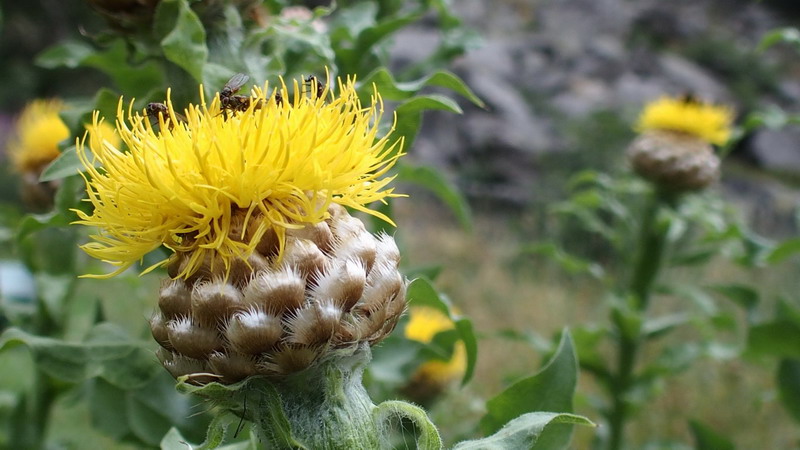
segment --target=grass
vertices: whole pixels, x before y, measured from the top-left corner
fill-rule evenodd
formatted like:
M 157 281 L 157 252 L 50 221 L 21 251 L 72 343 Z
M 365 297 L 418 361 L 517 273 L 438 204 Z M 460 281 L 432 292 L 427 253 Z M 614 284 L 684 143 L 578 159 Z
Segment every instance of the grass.
M 505 329 L 531 330 L 542 336 L 550 337 L 564 327 L 605 321 L 606 313 L 596 284 L 567 277 L 547 265 L 534 265 L 518 257 L 518 248 L 536 238 L 515 230 L 525 217 L 481 211 L 475 212 L 475 230 L 471 235 L 460 229 L 454 220 L 442 215 L 440 205 L 422 195 L 397 203 L 397 219 L 405 247 L 405 257 L 410 265 L 440 264 L 445 267 L 436 283 L 466 315 L 471 317 L 483 338 L 480 343 L 476 377 L 466 389 L 449 394 L 433 412 L 445 411 L 444 418 L 459 410 L 459 418 L 450 423 L 440 421 L 445 437 L 462 434 L 470 428 L 463 421 L 477 423 L 483 411 L 465 406 L 476 403 L 472 396 L 486 399 L 500 392 L 510 381 L 538 370 L 542 363 L 542 355 L 527 344 L 497 337 L 497 333 Z M 659 395 L 648 410 L 640 412 L 628 429 L 631 448 L 641 448 L 650 441 L 692 443 L 687 420 L 696 418 L 731 440 L 740 448 L 792 448 L 800 443 L 800 426 L 792 422 L 778 401 L 774 379 L 774 362 L 700 359 L 687 370 L 659 385 Z M 745 273 L 727 263 L 715 262 L 702 273 L 685 270 L 670 274 L 670 279 L 680 283 L 701 280 L 706 284 L 750 280 L 774 293 L 797 291 L 791 266 L 758 273 Z M 576 406 L 577 412 L 599 421 L 598 412 L 589 406 L 593 397 L 602 394 L 587 373 L 580 376 Z M 652 358 L 659 349 L 674 346 L 684 340 L 702 343 L 705 337 L 687 329 L 672 334 L 651 346 L 644 357 Z M 686 307 L 684 300 L 659 296 L 653 313 L 673 311 Z M 596 432 L 586 429 L 578 429 L 573 448 L 588 448 Z M 741 343 L 743 336 L 727 336 L 728 341 Z M 764 313 L 768 315 L 769 305 L 764 305 Z

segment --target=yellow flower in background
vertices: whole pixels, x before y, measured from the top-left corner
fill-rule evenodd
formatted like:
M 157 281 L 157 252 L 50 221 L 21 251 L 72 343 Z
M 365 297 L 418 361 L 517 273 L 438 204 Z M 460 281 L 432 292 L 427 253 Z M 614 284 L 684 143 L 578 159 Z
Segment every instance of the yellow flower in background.
M 15 137 L 9 145 L 9 152 L 16 171 L 20 173 L 39 172 L 60 154 L 58 144 L 69 137 L 69 130 L 58 115 L 64 108 L 63 102 L 56 99 L 50 100 L 35 100 L 27 105 L 22 112 L 17 122 Z
M 414 376 L 414 383 L 421 383 L 442 386 L 457 379 L 463 375 L 467 365 L 466 352 L 463 342 L 458 341 L 454 348 L 450 361 L 434 360 L 424 363 L 417 371 Z M 424 343 L 430 343 L 437 333 L 454 329 L 454 324 L 445 314 L 435 308 L 422 306 L 412 306 L 409 310 L 409 321 L 405 329 L 406 338 Z
M 284 83 L 273 97 L 268 88 L 254 90 L 247 109 L 222 111 L 218 96 L 207 106 L 200 88 L 201 103 L 185 108 L 185 121 L 178 116 L 168 97 L 166 104 L 168 110 L 156 128 L 145 114 L 124 110 L 122 98 L 118 107 L 116 129 L 127 151 L 101 137 L 102 118 L 95 114 L 88 141 L 77 142 L 78 155 L 86 169 L 87 200 L 95 206 L 91 215 L 76 210 L 81 224 L 100 228 L 83 250 L 94 257 L 119 267 L 106 277 L 116 275 L 162 245 L 186 258 L 176 276 L 189 277 L 208 261 L 221 261 L 227 269 L 235 259 L 248 259 L 267 232 L 275 231 L 282 249 L 287 229 L 295 229 L 327 219 L 329 205 L 333 203 L 359 210 L 391 222 L 389 218 L 366 207 L 370 203 L 398 195 L 386 186 L 394 177 L 383 177 L 402 153 L 387 137 L 377 138 L 382 109 L 381 97 L 375 92 L 368 107 L 361 106 L 352 80 L 338 82 L 338 96 L 326 89 L 323 95 L 307 96 L 296 80 L 292 96 Z M 168 258 L 144 270 L 148 271 L 168 262 Z
M 711 144 L 721 145 L 728 141 L 731 134 L 731 124 L 733 120 L 733 111 L 728 107 L 709 104 L 686 98 L 678 98 L 662 97 L 646 105 L 637 122 L 636 130 L 640 132 L 652 130 L 660 130 L 680 132 L 695 136 Z

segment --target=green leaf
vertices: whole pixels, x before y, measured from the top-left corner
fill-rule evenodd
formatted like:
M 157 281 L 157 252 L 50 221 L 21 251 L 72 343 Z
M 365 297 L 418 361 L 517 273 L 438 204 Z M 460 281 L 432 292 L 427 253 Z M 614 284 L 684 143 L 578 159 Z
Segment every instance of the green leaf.
M 442 449 L 442 442 L 437 428 L 431 421 L 425 410 L 415 405 L 402 401 L 386 401 L 379 404 L 374 410 L 373 415 L 375 422 L 379 424 L 379 428 L 386 429 L 388 422 L 402 418 L 411 421 L 416 427 L 419 432 L 417 437 L 416 448 L 421 449 Z
M 480 428 L 486 434 L 496 432 L 502 428 L 504 424 L 521 415 L 538 411 L 548 411 L 558 413 L 568 413 L 572 411 L 572 400 L 574 395 L 577 379 L 578 364 L 570 334 L 565 330 L 562 334 L 561 341 L 554 355 L 541 371 L 534 375 L 516 382 L 501 393 L 487 402 L 487 413 L 480 422 Z M 552 430 L 547 441 L 557 448 L 563 448 L 569 443 L 571 428 L 565 427 Z M 516 426 L 522 428 L 518 421 Z
M 756 290 L 749 286 L 740 284 L 722 284 L 710 286 L 711 289 L 723 295 L 744 309 L 749 312 L 753 311 L 759 304 L 759 294 Z
M 784 28 L 780 28 L 767 33 L 761 40 L 757 48 L 759 51 L 763 51 L 774 45 L 781 43 L 786 43 L 791 45 L 800 50 L 800 30 L 792 27 L 788 27 Z
M 756 356 L 769 356 L 800 359 L 800 324 L 790 321 L 780 319 L 772 322 L 756 325 L 750 328 L 747 345 L 747 353 Z
M 603 279 L 605 276 L 605 271 L 601 265 L 568 253 L 562 248 L 556 244 L 551 242 L 537 243 L 525 245 L 521 247 L 520 252 L 525 253 L 531 253 L 544 256 L 556 263 L 569 274 L 589 274 L 597 279 Z
M 84 171 L 81 163 L 77 155 L 76 147 L 73 145 L 66 149 L 44 169 L 40 177 L 39 181 L 42 182 L 50 181 L 71 176 Z
M 800 238 L 794 238 L 785 241 L 779 244 L 768 253 L 766 257 L 766 263 L 773 264 L 779 263 L 791 257 L 800 251 Z
M 711 449 L 716 450 L 733 450 L 735 447 L 732 442 L 722 435 L 714 431 L 706 425 L 696 420 L 689 420 L 690 428 L 695 441 L 695 448 L 699 450 L 707 450 Z
M 452 99 L 439 95 L 427 95 L 423 96 L 416 96 L 400 104 L 395 111 L 397 119 L 395 126 L 395 131 L 392 136 L 397 139 L 404 138 L 404 147 L 406 150 L 413 147 L 414 140 L 419 130 L 421 123 L 422 113 L 427 110 L 443 110 L 459 114 L 463 113 L 461 109 Z
M 174 14 L 174 24 L 172 28 L 163 38 L 160 43 L 165 56 L 169 60 L 185 70 L 199 83 L 203 83 L 203 70 L 208 58 L 208 49 L 206 43 L 206 32 L 199 18 L 190 7 L 187 0 L 164 0 L 159 4 L 156 14 L 160 20 L 167 20 L 164 15 L 169 14 L 170 19 Z
M 553 430 L 557 431 L 561 434 L 571 434 L 571 425 L 579 425 L 596 426 L 593 422 L 584 417 L 571 414 L 548 412 L 530 412 L 522 415 L 511 420 L 492 436 L 482 439 L 460 442 L 452 450 L 494 450 L 553 449 L 564 448 L 564 446 L 552 445 L 540 445 L 540 437 L 546 432 Z
M 608 329 L 590 325 L 574 328 L 572 333 L 573 335 L 575 348 L 581 368 L 590 372 L 602 381 L 608 381 L 610 374 L 607 364 L 608 357 L 600 351 L 602 343 L 608 335 Z
M 795 421 L 800 422 L 800 359 L 783 359 L 780 362 L 777 374 L 778 387 L 781 401 L 786 409 L 794 419 Z
M 386 67 L 380 67 L 372 72 L 359 82 L 359 93 L 364 95 L 372 93 L 372 85 L 376 86 L 382 97 L 388 100 L 405 100 L 411 97 L 427 86 L 437 86 L 449 89 L 459 94 L 481 108 L 485 106 L 482 100 L 457 76 L 450 72 L 439 70 L 430 75 L 411 82 L 397 82 L 391 72 Z
M 35 336 L 16 328 L 7 329 L 0 337 L 0 351 L 22 345 L 28 348 L 39 369 L 55 379 L 71 383 L 78 383 L 90 378 L 99 376 L 115 386 L 123 388 L 132 388 L 142 386 L 151 380 L 161 369 L 153 358 L 152 350 L 141 341 L 131 339 L 115 325 L 108 323 L 101 323 L 95 327 L 84 342 L 74 343 L 51 338 Z
M 677 313 L 651 319 L 647 319 L 642 326 L 642 335 L 649 339 L 657 338 L 662 336 L 678 327 L 688 323 L 694 318 L 690 314 L 684 313 Z
M 36 56 L 35 63 L 39 66 L 48 69 L 52 69 L 61 67 L 74 68 L 80 67 L 84 62 L 95 50 L 89 45 L 80 41 L 70 40 L 66 40 L 48 48 Z
M 132 62 L 128 47 L 123 39 L 116 39 L 103 51 L 94 52 L 85 59 L 81 65 L 96 68 L 111 77 L 120 91 L 131 97 L 142 97 L 149 93 L 153 87 L 163 85 L 164 76 L 158 65 L 152 59 L 140 63 Z
M 397 168 L 397 181 L 412 183 L 427 189 L 436 195 L 439 199 L 445 203 L 456 216 L 463 227 L 469 231 L 472 227 L 471 214 L 468 202 L 460 193 L 456 187 L 449 182 L 441 171 L 435 168 L 427 166 L 413 166 L 403 163 L 398 163 Z
M 161 450 L 209 450 L 213 449 L 240 450 L 250 449 L 250 442 L 232 444 L 221 447 L 220 446 L 224 441 L 228 429 L 233 420 L 233 416 L 229 414 L 221 413 L 216 416 L 208 426 L 206 438 L 204 442 L 198 446 L 192 445 L 181 433 L 177 428 L 173 427 L 166 433 L 160 443 Z

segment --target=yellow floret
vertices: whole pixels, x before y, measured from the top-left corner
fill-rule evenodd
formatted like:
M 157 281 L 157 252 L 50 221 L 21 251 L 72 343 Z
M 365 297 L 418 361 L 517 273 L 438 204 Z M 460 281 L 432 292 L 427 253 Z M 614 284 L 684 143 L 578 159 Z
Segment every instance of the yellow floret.
M 307 96 L 296 80 L 292 97 L 284 84 L 278 91 L 283 100 L 278 102 L 267 87 L 253 91 L 249 107 L 242 111 L 221 110 L 219 95 L 207 106 L 200 87 L 201 103 L 186 107 L 183 121 L 167 97 L 168 117 L 160 116 L 158 127 L 144 114 L 124 109 L 121 98 L 115 127 L 125 145 L 125 150 L 100 136 L 104 121 L 95 113 L 88 144 L 78 141 L 77 152 L 84 166 L 88 198 L 94 207 L 91 215 L 78 211 L 80 224 L 98 227 L 99 233 L 92 236 L 93 241 L 82 247 L 89 255 L 119 267 L 108 277 L 119 273 L 162 245 L 189 258 L 178 276 L 188 277 L 194 273 L 209 255 L 221 259 L 228 267 L 235 258 L 245 259 L 254 252 L 260 238 L 272 228 L 283 244 L 286 229 L 326 220 L 330 203 L 337 203 L 391 221 L 366 205 L 397 195 L 387 186 L 394 177 L 383 177 L 401 154 L 398 141 L 390 146 L 388 136 L 377 137 L 383 105 L 376 91 L 368 108 L 362 106 L 352 80 L 339 83 L 336 97 L 327 88 L 322 96 Z M 256 228 L 245 242 L 234 232 L 233 215 L 245 217 L 244 228 Z M 144 271 L 166 264 L 166 259 Z
M 409 339 L 424 343 L 430 343 L 437 333 L 454 329 L 454 324 L 445 314 L 435 308 L 422 306 L 410 307 L 409 314 L 409 321 L 405 329 L 405 336 Z M 428 361 L 422 365 L 414 376 L 416 380 L 442 385 L 452 381 L 463 375 L 467 365 L 466 352 L 463 342 L 458 341 L 453 349 L 453 353 L 449 361 L 436 360 Z
M 636 130 L 640 132 L 651 130 L 667 130 L 681 132 L 693 135 L 707 142 L 718 145 L 725 144 L 731 135 L 731 125 L 733 118 L 733 111 L 725 106 L 720 106 L 699 102 L 692 99 L 663 97 L 646 105 L 637 122 Z
M 35 100 L 26 106 L 18 119 L 15 136 L 9 146 L 10 155 L 15 168 L 20 173 L 40 171 L 60 154 L 58 144 L 69 137 L 69 130 L 58 115 L 64 108 L 63 102 L 55 100 Z

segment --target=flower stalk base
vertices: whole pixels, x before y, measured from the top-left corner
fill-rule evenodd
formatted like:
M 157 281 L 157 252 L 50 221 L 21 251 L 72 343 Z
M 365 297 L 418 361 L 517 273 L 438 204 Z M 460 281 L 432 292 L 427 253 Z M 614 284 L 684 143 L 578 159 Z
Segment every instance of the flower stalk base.
M 338 350 L 307 369 L 278 379 L 256 376 L 232 385 L 213 383 L 200 387 L 179 381 L 178 389 L 205 397 L 220 407 L 252 422 L 256 434 L 265 448 L 340 450 L 389 448 L 388 430 L 392 419 L 406 418 L 414 422 L 420 431 L 418 449 L 441 449 L 441 442 L 437 430 L 420 408 L 403 402 L 387 402 L 377 406 L 373 404 L 362 383 L 363 370 L 371 358 L 370 346 L 363 344 L 355 348 Z

